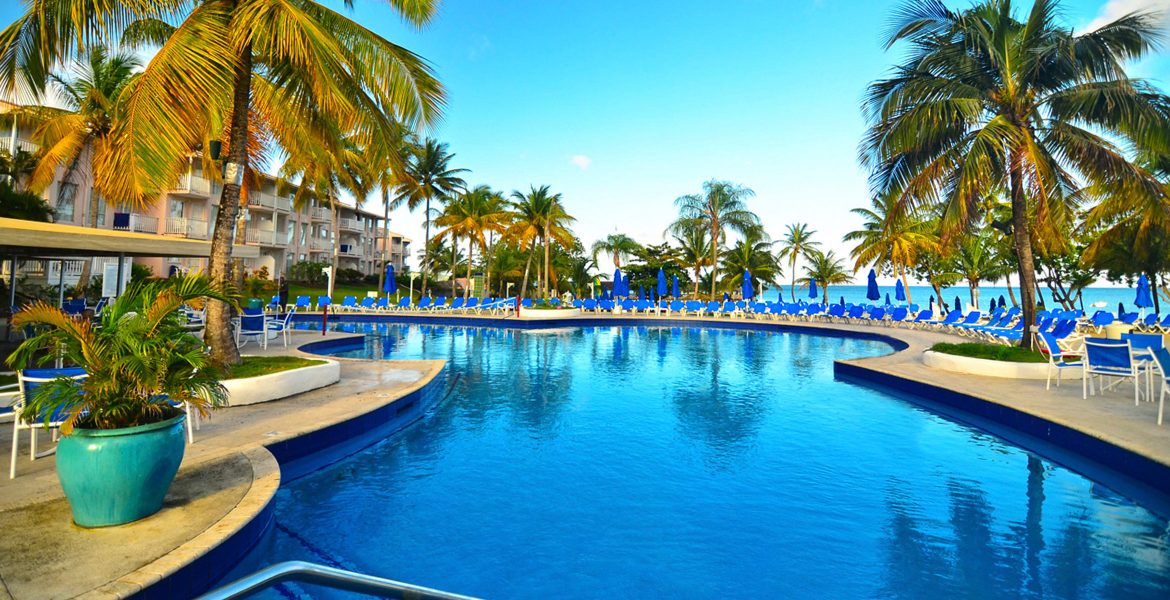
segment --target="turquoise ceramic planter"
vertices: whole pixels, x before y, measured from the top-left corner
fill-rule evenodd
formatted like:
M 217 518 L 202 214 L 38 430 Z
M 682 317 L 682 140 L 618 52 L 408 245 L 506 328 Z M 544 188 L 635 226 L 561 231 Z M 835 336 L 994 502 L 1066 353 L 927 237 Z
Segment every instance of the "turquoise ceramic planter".
M 77 429 L 60 440 L 57 450 L 57 469 L 60 481 L 72 510 L 74 523 L 83 527 L 102 527 L 127 523 L 146 517 L 160 510 L 166 494 L 183 458 L 185 447 L 183 414 L 162 422 L 130 428 L 110 430 L 93 430 Z

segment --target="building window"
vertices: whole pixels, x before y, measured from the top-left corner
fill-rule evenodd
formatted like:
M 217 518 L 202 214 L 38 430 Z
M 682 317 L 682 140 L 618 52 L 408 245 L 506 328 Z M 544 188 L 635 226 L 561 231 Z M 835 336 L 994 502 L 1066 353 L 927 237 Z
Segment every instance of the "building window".
M 107 204 L 102 196 L 96 196 L 96 202 L 95 200 L 97 215 L 96 222 L 99 227 L 105 226 L 105 224 L 107 209 Z
M 62 183 L 58 191 L 58 195 L 56 205 L 56 220 L 59 222 L 69 222 L 73 221 L 74 215 L 74 208 L 77 185 L 73 183 Z

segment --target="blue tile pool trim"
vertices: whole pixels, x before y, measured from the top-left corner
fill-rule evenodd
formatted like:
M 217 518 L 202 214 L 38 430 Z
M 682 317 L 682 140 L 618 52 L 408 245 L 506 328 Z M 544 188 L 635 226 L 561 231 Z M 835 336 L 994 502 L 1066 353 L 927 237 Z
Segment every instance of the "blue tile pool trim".
M 976 426 L 1027 450 L 1034 451 L 1072 470 L 1120 491 L 1159 514 L 1170 517 L 1170 466 L 1075 429 L 1014 408 L 935 385 L 908 379 L 851 362 L 834 361 L 834 372 L 837 377 L 857 383 L 899 392 L 898 396 L 948 418 Z

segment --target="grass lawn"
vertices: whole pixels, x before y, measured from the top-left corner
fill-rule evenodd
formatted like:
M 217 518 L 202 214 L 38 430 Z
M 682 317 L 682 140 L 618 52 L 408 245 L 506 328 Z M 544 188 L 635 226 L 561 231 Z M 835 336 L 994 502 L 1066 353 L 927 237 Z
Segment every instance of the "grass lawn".
M 1016 346 L 1009 346 L 981 343 L 940 343 L 934 345 L 931 350 L 937 352 L 960 356 L 1009 362 L 1034 363 L 1042 363 L 1047 362 L 1047 356 L 1035 350 L 1025 350 Z
M 378 287 L 374 284 L 369 286 L 363 285 L 335 285 L 332 301 L 336 304 L 340 304 L 347 295 L 353 295 L 359 302 L 366 297 L 367 291 L 375 291 Z M 295 303 L 297 296 L 308 295 L 315 304 L 318 296 L 326 295 L 326 287 L 315 287 L 299 284 L 289 283 L 289 303 Z M 400 287 L 398 295 L 390 294 L 391 301 L 406 295 L 409 290 Z
M 0 374 L 0 386 L 12 384 L 16 384 L 18 380 L 16 374 L 6 375 Z
M 252 356 L 243 358 L 243 363 L 232 368 L 228 379 L 248 378 L 325 363 L 324 361 L 291 356 Z

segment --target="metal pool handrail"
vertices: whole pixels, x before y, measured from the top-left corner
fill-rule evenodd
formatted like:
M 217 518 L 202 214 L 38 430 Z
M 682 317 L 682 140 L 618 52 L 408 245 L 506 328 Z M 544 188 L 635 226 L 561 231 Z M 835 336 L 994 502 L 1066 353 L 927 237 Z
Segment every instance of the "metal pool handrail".
M 272 565 L 200 596 L 197 600 L 230 600 L 244 597 L 282 582 L 295 581 L 388 598 L 408 598 L 412 600 L 477 600 L 470 597 L 349 571 L 301 561 L 288 561 Z

